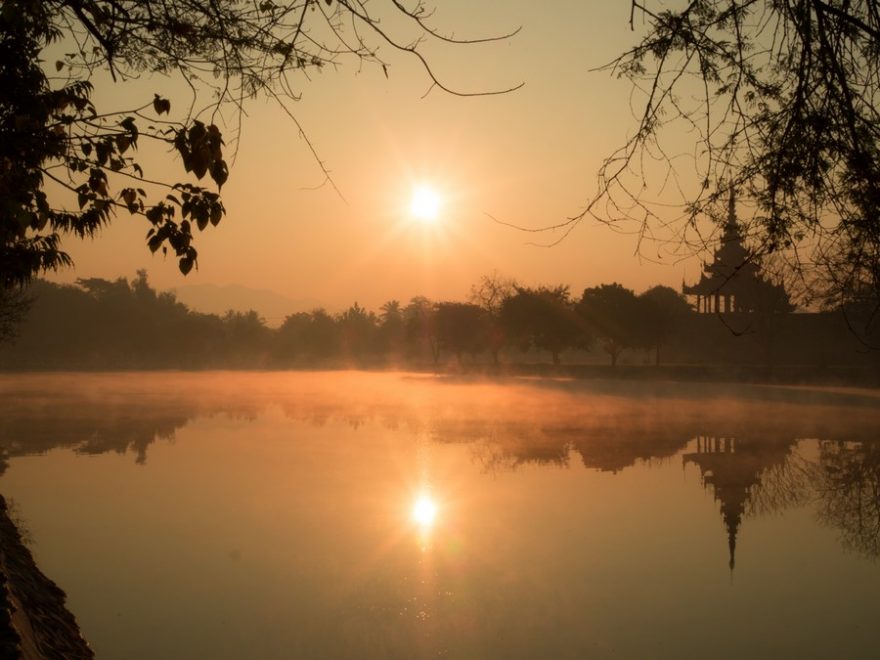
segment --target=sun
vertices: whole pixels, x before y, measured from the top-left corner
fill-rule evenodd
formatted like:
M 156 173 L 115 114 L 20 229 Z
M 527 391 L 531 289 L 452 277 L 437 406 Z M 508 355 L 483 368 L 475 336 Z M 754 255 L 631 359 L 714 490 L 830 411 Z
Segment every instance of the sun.
M 421 494 L 414 503 L 411 513 L 412 520 L 423 528 L 427 528 L 433 525 L 437 512 L 437 506 L 434 500 L 426 494 Z
M 413 217 L 423 222 L 433 222 L 438 218 L 440 207 L 440 198 L 436 192 L 432 188 L 422 185 L 413 189 L 410 204 L 410 211 Z

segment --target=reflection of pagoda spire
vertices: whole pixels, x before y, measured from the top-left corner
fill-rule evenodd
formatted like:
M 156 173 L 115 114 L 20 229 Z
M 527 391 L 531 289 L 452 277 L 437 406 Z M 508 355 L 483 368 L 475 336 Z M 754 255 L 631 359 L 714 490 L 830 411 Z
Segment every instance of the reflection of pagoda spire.
M 735 565 L 735 555 L 737 535 L 741 519 L 742 509 L 734 516 L 730 516 L 727 512 L 724 513 L 725 525 L 728 532 L 729 564 L 729 568 L 732 576 Z
M 746 509 L 752 487 L 759 483 L 761 473 L 768 467 L 785 459 L 789 445 L 751 445 L 746 441 L 729 438 L 698 436 L 696 440 L 696 451 L 684 455 L 684 463 L 692 462 L 699 467 L 704 485 L 712 488 L 715 499 L 721 503 L 720 510 L 728 538 L 730 574 L 734 571 L 737 535 Z
M 731 575 L 732 576 L 735 566 L 736 535 L 736 529 L 732 530 L 729 530 L 728 542 L 729 552 L 729 567 Z

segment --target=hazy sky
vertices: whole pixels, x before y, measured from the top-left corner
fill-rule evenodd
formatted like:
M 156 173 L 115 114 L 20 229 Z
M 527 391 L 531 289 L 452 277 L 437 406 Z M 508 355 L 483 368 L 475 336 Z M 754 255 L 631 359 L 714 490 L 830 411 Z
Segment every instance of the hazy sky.
M 277 106 L 261 100 L 252 102 L 243 124 L 239 151 L 223 195 L 228 214 L 218 227 L 197 235 L 198 270 L 185 277 L 178 273 L 175 259 L 150 254 L 145 245 L 146 221 L 122 215 L 94 241 L 65 243 L 77 266 L 54 279 L 130 276 L 145 267 L 154 286 L 168 289 L 188 284 L 234 284 L 274 290 L 293 299 L 318 300 L 332 311 L 357 301 L 371 309 L 392 298 L 405 301 L 418 293 L 436 299 L 463 299 L 479 276 L 495 271 L 526 284 L 568 283 L 577 294 L 586 286 L 615 280 L 638 291 L 658 282 L 679 288 L 683 275 L 694 280 L 700 271 L 697 260 L 659 266 L 635 255 L 636 239 L 591 221 L 581 224 L 560 245 L 550 248 L 527 245 L 528 240 L 550 240 L 496 224 L 486 214 L 511 223 L 535 227 L 554 224 L 579 211 L 595 191 L 597 166 L 635 129 L 629 84 L 592 69 L 607 62 L 639 36 L 629 30 L 629 2 L 566 2 L 549 5 L 523 0 L 483 4 L 459 0 L 439 3 L 435 22 L 463 37 L 503 33 L 521 26 L 521 32 L 505 42 L 484 45 L 429 48 L 426 52 L 445 83 L 462 90 L 487 90 L 525 83 L 523 89 L 498 97 L 457 98 L 435 90 L 421 99 L 430 82 L 415 61 L 383 50 L 390 67 L 387 80 L 381 69 L 349 67 L 313 73 L 293 111 L 330 171 L 344 200 L 329 187 L 313 190 L 323 177 L 296 128 Z M 157 91 L 183 107 L 187 93 L 161 78 L 154 78 L 100 92 L 99 101 L 123 98 L 149 101 Z M 420 183 L 434 187 L 443 201 L 438 220 L 430 227 L 414 221 L 408 211 L 411 188 Z M 155 161 L 145 158 L 146 172 L 177 177 L 182 170 L 170 155 Z M 656 258 L 656 248 L 646 244 L 643 257 Z

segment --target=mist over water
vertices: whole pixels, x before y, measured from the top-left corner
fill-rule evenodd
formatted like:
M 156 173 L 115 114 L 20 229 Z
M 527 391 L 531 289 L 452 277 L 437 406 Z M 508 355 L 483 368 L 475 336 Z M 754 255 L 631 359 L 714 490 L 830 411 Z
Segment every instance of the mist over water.
M 269 373 L 209 372 L 21 375 L 0 377 L 0 446 L 3 458 L 0 492 L 15 499 L 33 538 L 37 562 L 68 592 L 70 606 L 99 657 L 608 657 L 694 657 L 712 649 L 712 657 L 869 657 L 879 649 L 874 629 L 874 603 L 880 580 L 880 398 L 872 391 L 693 384 L 511 379 L 495 381 L 396 373 L 327 372 Z

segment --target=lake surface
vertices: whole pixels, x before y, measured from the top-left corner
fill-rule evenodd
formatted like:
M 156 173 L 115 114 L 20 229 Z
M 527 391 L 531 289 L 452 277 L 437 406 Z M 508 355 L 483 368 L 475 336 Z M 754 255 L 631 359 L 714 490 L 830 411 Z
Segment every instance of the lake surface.
M 880 657 L 880 398 L 876 392 L 691 384 L 511 380 L 495 383 L 418 375 L 341 373 L 197 373 L 7 375 L 0 377 L 1 494 L 12 499 L 40 568 L 67 592 L 70 607 L 99 658 L 677 658 Z

